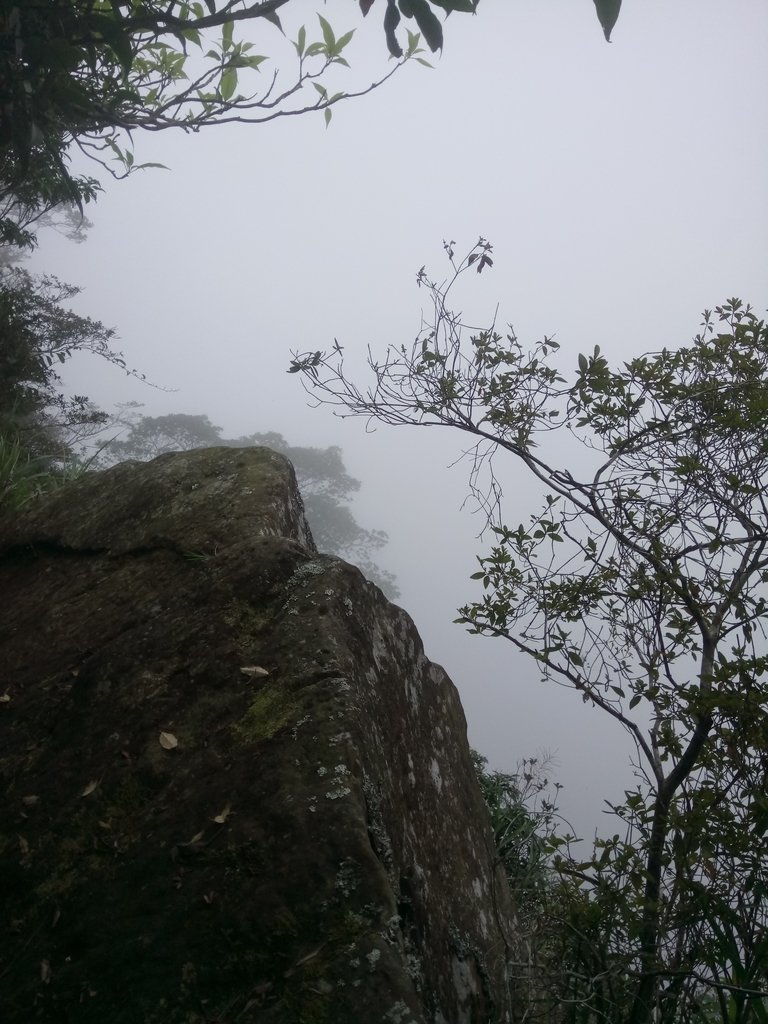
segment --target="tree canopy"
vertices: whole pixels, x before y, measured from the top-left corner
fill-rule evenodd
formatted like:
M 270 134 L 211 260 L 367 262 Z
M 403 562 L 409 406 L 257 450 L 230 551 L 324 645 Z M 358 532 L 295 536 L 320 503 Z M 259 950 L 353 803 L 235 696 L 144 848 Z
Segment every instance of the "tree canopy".
M 477 0 L 389 0 L 383 5 L 386 45 L 398 64 L 368 81 L 351 86 L 331 73 L 349 67 L 345 53 L 356 29 L 338 34 L 323 15 L 280 48 L 280 12 L 291 0 L 170 0 L 28 0 L 23 4 L 0 1 L 0 241 L 29 245 L 34 237 L 29 228 L 42 213 L 64 202 L 81 206 L 95 198 L 100 186 L 95 178 L 69 171 L 74 148 L 120 177 L 146 164 L 136 164 L 129 140 L 136 129 L 198 131 L 201 127 L 232 122 L 264 122 L 279 117 L 323 110 L 328 121 L 335 102 L 372 91 L 412 57 L 421 61 L 421 36 L 433 51 L 443 47 L 442 22 L 436 13 L 474 12 Z M 276 55 L 257 51 L 255 41 L 240 36 L 243 27 L 258 28 L 259 49 L 264 46 L 264 28 L 275 34 Z M 413 26 L 402 46 L 397 31 L 402 14 Z M 359 9 L 367 16 L 375 0 L 360 0 Z
M 280 117 L 322 111 L 327 123 L 337 102 L 371 92 L 411 59 L 425 64 L 421 40 L 433 53 L 444 47 L 443 19 L 452 13 L 475 13 L 479 0 L 369 0 L 357 0 L 361 15 L 382 11 L 385 48 L 396 63 L 364 80 L 338 76 L 339 69 L 350 69 L 346 56 L 356 28 L 337 30 L 323 14 L 298 29 L 295 40 L 285 40 L 280 15 L 298 8 L 292 0 L 69 0 L 0 0 L 0 244 L 34 245 L 34 224 L 42 214 L 64 203 L 80 207 L 96 198 L 101 186 L 96 177 L 71 171 L 72 154 L 79 151 L 118 178 L 152 163 L 136 162 L 131 139 L 137 130 L 160 131 L 175 128 L 194 133 L 207 126 L 236 122 L 261 123 Z M 593 0 L 607 40 L 618 17 L 621 0 Z M 268 46 L 266 30 L 273 34 Z
M 36 277 L 17 267 L 0 265 L 0 434 L 18 434 L 29 452 L 52 456 L 70 448 L 83 428 L 102 421 L 104 414 L 98 414 L 84 396 L 65 396 L 57 369 L 76 352 L 88 352 L 128 372 L 123 356 L 112 347 L 116 333 L 99 322 L 73 313 L 64 305 L 80 291 L 51 275 Z
M 131 374 L 122 356 L 113 346 L 115 332 L 97 321 L 74 314 L 66 305 L 79 291 L 53 276 L 36 277 L 17 267 L 0 264 L 0 508 L 21 504 L 40 490 L 52 484 L 71 461 L 79 444 L 87 437 L 100 430 L 107 418 L 82 394 L 66 394 L 58 369 L 76 353 L 89 353 Z
M 614 368 L 597 347 L 567 370 L 552 338 L 526 349 L 511 330 L 467 329 L 449 306 L 449 293 L 463 273 L 492 266 L 491 245 L 482 238 L 465 259 L 456 258 L 452 242 L 445 245 L 453 273 L 439 285 L 422 268 L 417 279 L 431 298 L 432 311 L 415 343 L 370 360 L 373 384 L 362 389 L 345 376 L 342 350 L 296 354 L 290 370 L 301 373 L 311 394 L 349 414 L 392 424 L 444 425 L 469 436 L 475 446 L 471 489 L 486 510 L 495 541 L 474 575 L 484 594 L 461 609 L 459 621 L 478 634 L 503 638 L 532 659 L 542 672 L 612 719 L 630 738 L 637 785 L 614 810 L 627 832 L 599 842 L 593 857 L 579 862 L 560 854 L 556 866 L 574 884 L 567 905 L 572 936 L 582 936 L 559 959 L 568 966 L 568 999 L 580 1003 L 579 1021 L 677 1024 L 697 1018 L 704 1003 L 726 1023 L 768 1021 L 768 805 L 764 788 L 768 763 L 768 661 L 765 626 L 768 603 L 768 325 L 737 298 L 705 312 L 701 329 L 690 345 L 644 353 Z M 499 456 L 509 456 L 542 485 L 543 507 L 526 522 L 508 523 L 503 490 L 494 467 Z

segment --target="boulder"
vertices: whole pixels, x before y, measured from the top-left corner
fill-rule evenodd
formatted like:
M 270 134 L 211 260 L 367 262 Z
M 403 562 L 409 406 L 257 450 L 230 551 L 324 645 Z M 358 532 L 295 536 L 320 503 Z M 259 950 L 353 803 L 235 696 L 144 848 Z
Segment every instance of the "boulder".
M 8 1024 L 214 1024 L 486 1024 L 514 1019 L 506 976 L 514 942 L 514 920 L 482 797 L 473 772 L 460 700 L 446 673 L 426 658 L 414 623 L 351 565 L 315 551 L 290 463 L 267 449 L 216 449 L 174 454 L 87 475 L 0 524 L 0 665 L 0 909 L 0 1019 Z

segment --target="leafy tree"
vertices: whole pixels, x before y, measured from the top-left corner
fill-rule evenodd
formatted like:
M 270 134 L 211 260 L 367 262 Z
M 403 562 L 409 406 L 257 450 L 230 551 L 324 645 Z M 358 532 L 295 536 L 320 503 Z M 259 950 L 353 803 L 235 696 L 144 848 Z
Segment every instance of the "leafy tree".
M 292 365 L 316 398 L 386 423 L 449 426 L 471 436 L 476 446 L 471 488 L 487 511 L 495 542 L 475 575 L 485 593 L 460 611 L 470 632 L 503 638 L 538 664 L 544 676 L 565 685 L 624 729 L 633 744 L 637 784 L 613 810 L 626 825 L 625 835 L 599 841 L 592 859 L 580 865 L 561 854 L 556 867 L 571 882 L 568 930 L 573 937 L 569 1021 L 680 1022 L 694 1020 L 707 999 L 722 1021 L 764 1024 L 768 1017 L 768 796 L 768 698 L 765 629 L 768 593 L 768 326 L 737 298 L 705 313 L 701 330 L 689 346 L 646 353 L 614 369 L 597 348 L 567 374 L 554 341 L 547 337 L 527 352 L 511 330 L 466 330 L 448 305 L 449 292 L 463 272 L 492 265 L 491 246 L 483 238 L 463 261 L 445 244 L 453 273 L 441 286 L 421 271 L 417 281 L 431 296 L 433 315 L 411 347 L 390 348 L 383 361 L 371 361 L 374 383 L 364 391 L 345 377 L 341 351 L 297 354 Z M 543 507 L 526 524 L 508 525 L 493 460 L 501 454 L 523 465 L 543 489 Z
M 529 758 L 522 761 L 514 774 L 488 770 L 486 758 L 473 749 L 471 753 L 476 775 L 490 814 L 498 860 L 503 867 L 515 895 L 518 924 L 522 935 L 538 929 L 542 915 L 542 906 L 548 892 L 552 888 L 551 853 L 558 843 L 553 844 L 559 819 L 556 798 L 561 788 L 560 783 L 550 784 L 547 774 L 550 759 Z M 554 796 L 549 795 L 554 788 Z
M 51 468 L 59 468 L 72 457 L 73 449 L 84 437 L 101 428 L 106 418 L 83 395 L 65 396 L 57 369 L 76 352 L 88 352 L 126 370 L 124 359 L 112 346 L 114 331 L 91 319 L 77 316 L 64 305 L 79 291 L 51 276 L 36 277 L 19 268 L 0 265 L 0 504 L 12 503 L 37 491 L 51 476 Z
M 384 547 L 388 541 L 387 533 L 379 530 L 366 530 L 357 523 L 348 504 L 361 483 L 348 474 L 343 463 L 341 449 L 335 446 L 327 448 L 292 446 L 278 433 L 257 433 L 233 439 L 223 438 L 221 428 L 215 425 L 204 415 L 173 414 L 156 417 L 136 417 L 136 406 L 128 408 L 122 419 L 127 429 L 127 435 L 104 446 L 100 458 L 101 464 L 110 464 L 128 459 L 149 460 L 167 452 L 218 446 L 266 446 L 287 456 L 294 466 L 315 541 L 320 550 L 343 557 L 355 564 L 393 600 L 399 595 L 394 575 L 378 566 L 372 558 L 372 553 Z
M 423 64 L 421 38 L 433 52 L 443 48 L 442 14 L 475 12 L 479 0 L 380 0 L 386 46 L 398 63 L 367 84 L 337 88 L 335 71 L 349 66 L 345 55 L 355 28 L 338 34 L 322 15 L 314 29 L 302 26 L 280 60 L 254 51 L 254 42 L 239 35 L 241 28 L 262 29 L 268 25 L 281 34 L 280 12 L 293 0 L 72 0 L 0 0 L 0 244 L 34 245 L 33 225 L 42 214 L 63 203 L 81 207 L 95 198 L 101 187 L 95 177 L 71 174 L 69 164 L 74 147 L 118 177 L 151 164 L 137 164 L 127 140 L 136 129 L 198 131 L 201 127 L 232 122 L 262 123 L 283 116 L 322 111 L 328 123 L 336 102 L 365 94 L 382 84 L 405 62 L 414 59 Z M 607 40 L 617 19 L 621 0 L 594 0 Z M 357 0 L 363 17 L 368 15 L 376 0 Z
M 329 122 L 333 105 L 343 99 L 363 95 L 382 84 L 408 59 L 421 60 L 420 32 L 433 51 L 443 46 L 442 24 L 435 12 L 474 11 L 477 0 L 385 0 L 386 44 L 399 63 L 370 83 L 337 90 L 333 71 L 349 66 L 344 55 L 355 29 L 337 35 L 323 16 L 313 30 L 301 27 L 277 69 L 266 54 L 254 52 L 254 43 L 236 34 L 245 22 L 283 32 L 278 12 L 290 0 L 161 0 L 7 0 L 0 0 L 0 244 L 33 245 L 32 224 L 45 212 L 64 202 L 80 207 L 94 198 L 100 186 L 93 177 L 70 174 L 69 163 L 73 146 L 119 177 L 139 167 L 125 141 L 135 129 L 196 131 L 205 126 L 239 121 L 258 123 L 321 109 Z M 408 33 L 404 51 L 395 31 L 402 13 L 418 31 Z M 365 16 L 375 0 L 359 0 Z
M 57 368 L 76 353 L 90 353 L 130 373 L 121 354 L 111 346 L 116 333 L 99 322 L 77 315 L 64 305 L 79 293 L 79 289 L 62 282 L 54 276 L 34 276 L 18 267 L 0 267 L 0 431 L 3 435 L 18 434 L 29 450 L 52 453 L 54 449 L 65 450 L 75 443 L 83 428 L 104 422 L 106 414 L 96 412 L 84 396 L 65 397 Z
M 551 785 L 546 775 L 551 759 L 526 758 L 514 774 L 487 770 L 487 760 L 472 750 L 476 774 L 490 814 L 498 861 L 503 867 L 515 898 L 517 945 L 522 954 L 517 962 L 507 964 L 520 1020 L 550 1024 L 592 1018 L 577 1015 L 582 1006 L 595 1003 L 594 992 L 582 992 L 579 983 L 585 977 L 593 989 L 603 965 L 596 954 L 605 938 L 597 926 L 602 920 L 602 907 L 598 916 L 594 915 L 595 903 L 574 877 L 555 871 L 553 855 L 573 841 L 570 826 L 560 818 L 556 802 L 561 785 Z M 602 1018 L 619 1021 L 615 1010 L 621 1004 L 614 987 L 613 998 L 607 1006 L 613 1011 Z
M 138 411 L 140 403 L 130 403 L 121 407 L 120 413 L 112 418 L 113 425 L 122 425 L 125 431 L 106 444 L 98 458 L 101 465 L 110 465 L 129 460 L 147 461 L 169 452 L 219 446 L 227 443 L 221 438 L 221 428 L 214 426 L 206 415 L 173 414 L 156 417 L 142 416 Z
M 8 266 L 22 262 L 31 255 L 37 231 L 42 228 L 53 230 L 69 240 L 79 244 L 85 241 L 94 223 L 75 205 L 63 203 L 57 204 L 46 210 L 36 210 L 34 218 L 35 232 L 28 230 L 30 222 L 24 221 L 23 211 L 16 209 L 17 221 L 8 215 L 12 211 L 12 206 L 7 206 L 5 215 L 0 211 L 0 232 L 4 223 L 11 233 L 0 237 L 0 266 Z

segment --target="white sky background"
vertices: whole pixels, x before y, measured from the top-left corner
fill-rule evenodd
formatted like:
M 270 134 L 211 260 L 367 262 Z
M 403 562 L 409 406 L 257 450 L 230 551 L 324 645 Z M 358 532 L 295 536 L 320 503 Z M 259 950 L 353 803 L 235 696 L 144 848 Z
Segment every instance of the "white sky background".
M 106 193 L 89 213 L 96 225 L 80 247 L 47 233 L 31 266 L 84 287 L 77 309 L 117 327 L 128 362 L 174 393 L 153 390 L 81 360 L 68 379 L 105 409 L 127 399 L 144 402 L 146 414 L 205 413 L 230 436 L 275 429 L 296 445 L 341 445 L 349 471 L 364 482 L 355 513 L 363 525 L 387 530 L 392 543 L 380 560 L 398 574 L 403 606 L 413 615 L 431 658 L 443 664 L 461 689 L 472 742 L 499 769 L 513 769 L 518 759 L 550 750 L 557 756 L 563 811 L 587 834 L 599 820 L 604 797 L 617 798 L 629 780 L 629 741 L 575 694 L 538 681 L 537 669 L 512 656 L 511 645 L 469 636 L 452 623 L 456 608 L 471 597 L 479 521 L 460 509 L 466 490 L 466 470 L 446 468 L 461 451 L 462 439 L 446 432 L 383 428 L 367 436 L 361 422 L 335 419 L 328 409 L 311 410 L 297 378 L 286 374 L 291 349 L 324 349 L 337 337 L 349 357 L 415 337 L 425 296 L 414 284 L 421 264 L 443 276 L 442 239 L 455 238 L 460 253 L 482 234 L 494 244 L 495 267 L 466 281 L 461 304 L 478 319 L 512 322 L 522 341 L 555 334 L 569 363 L 597 344 L 615 359 L 690 342 L 703 310 L 737 294 L 761 311 L 768 305 L 767 103 L 768 8 L 763 0 L 626 0 L 610 46 L 604 42 L 591 0 L 482 0 L 477 18 L 454 14 L 445 25 L 446 48 L 434 71 L 410 66 L 375 94 L 336 108 L 330 130 L 319 113 L 254 127 L 213 128 L 196 135 L 136 136 L 136 158 L 170 165 L 106 187 Z M 380 0 L 362 26 L 355 3 L 336 0 L 320 8 L 339 34 L 357 25 L 359 46 L 349 48 L 350 80 L 365 83 L 387 64 Z M 515 469 L 507 493 L 507 520 L 514 526 L 538 508 L 535 493 Z M 256 52 L 277 53 L 277 32 L 261 27 Z M 312 38 L 315 4 L 296 2 Z

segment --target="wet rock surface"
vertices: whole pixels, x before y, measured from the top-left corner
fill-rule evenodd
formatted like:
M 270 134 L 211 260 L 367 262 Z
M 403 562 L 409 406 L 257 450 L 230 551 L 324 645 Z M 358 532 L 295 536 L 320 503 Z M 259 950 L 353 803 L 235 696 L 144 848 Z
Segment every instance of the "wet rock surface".
M 267 450 L 222 448 L 170 455 L 88 476 L 0 524 L 0 581 L 4 610 L 0 626 L 0 913 L 0 1020 L 107 1024 L 252 1024 L 475 1024 L 512 1019 L 504 974 L 513 934 L 509 901 L 470 757 L 457 690 L 440 667 L 428 662 L 413 622 L 352 566 L 315 552 L 289 462 Z

